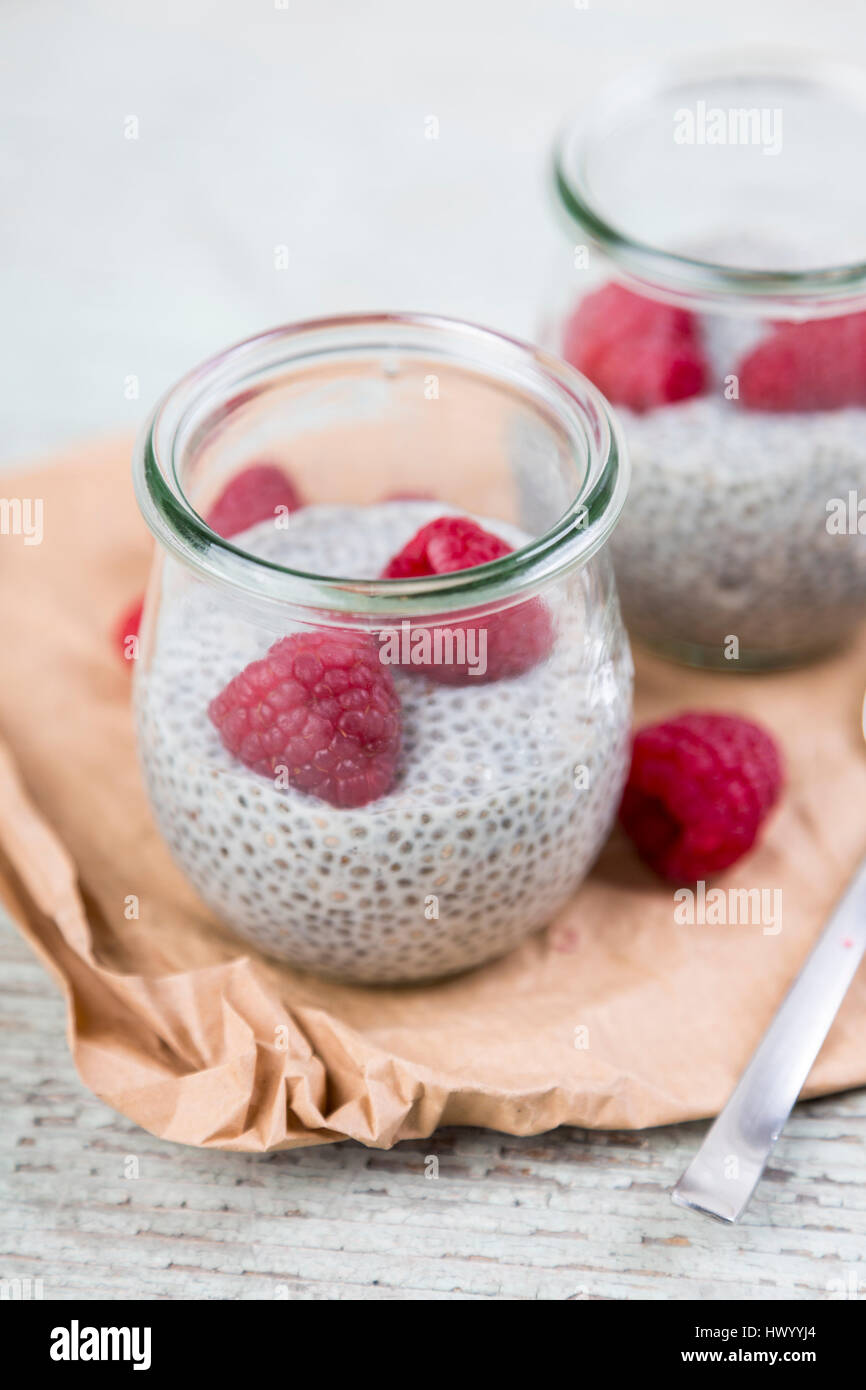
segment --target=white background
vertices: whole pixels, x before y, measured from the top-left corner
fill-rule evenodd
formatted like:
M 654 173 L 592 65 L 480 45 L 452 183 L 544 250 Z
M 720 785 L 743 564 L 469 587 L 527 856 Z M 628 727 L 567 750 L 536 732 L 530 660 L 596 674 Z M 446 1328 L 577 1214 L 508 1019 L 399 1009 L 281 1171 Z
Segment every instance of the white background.
M 186 368 L 227 343 L 280 321 L 355 308 L 414 308 L 461 315 L 531 336 L 560 233 L 553 222 L 546 183 L 549 142 L 563 116 L 629 63 L 684 51 L 770 40 L 862 60 L 866 49 L 866 15 L 858 0 L 737 0 L 648 4 L 563 0 L 377 0 L 175 0 L 0 0 L 3 213 L 0 228 L 0 461 L 26 458 L 96 433 L 137 426 L 156 396 Z M 132 374 L 140 381 L 140 399 L 125 399 L 124 382 Z M 274 247 L 289 247 L 288 269 L 275 270 Z M 123 136 L 130 115 L 139 121 L 138 141 Z M 439 121 L 439 139 L 424 138 L 429 115 Z

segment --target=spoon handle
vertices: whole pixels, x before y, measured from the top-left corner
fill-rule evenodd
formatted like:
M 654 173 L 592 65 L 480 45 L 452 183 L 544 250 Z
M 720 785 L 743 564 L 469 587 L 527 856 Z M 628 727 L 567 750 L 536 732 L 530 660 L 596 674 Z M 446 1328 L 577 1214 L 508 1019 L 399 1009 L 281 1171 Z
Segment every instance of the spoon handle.
M 853 978 L 866 947 L 866 859 L 859 866 L 728 1101 L 671 1194 L 674 1202 L 728 1222 L 735 1222 L 744 1211 Z

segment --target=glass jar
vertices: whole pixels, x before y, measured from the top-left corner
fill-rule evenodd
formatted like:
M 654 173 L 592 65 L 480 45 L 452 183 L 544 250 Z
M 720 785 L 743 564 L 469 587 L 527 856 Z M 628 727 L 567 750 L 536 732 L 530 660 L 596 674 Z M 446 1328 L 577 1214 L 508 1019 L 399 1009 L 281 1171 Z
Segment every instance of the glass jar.
M 618 429 L 599 391 L 553 357 L 471 324 L 413 315 L 360 315 L 284 327 L 234 347 L 190 373 L 160 402 L 137 448 L 134 469 L 138 502 L 158 544 L 143 620 L 134 689 L 140 756 L 154 816 L 176 860 L 206 903 L 234 932 L 293 965 L 360 982 L 398 982 L 445 975 L 496 957 L 548 922 L 575 891 L 605 840 L 618 805 L 628 763 L 632 671 L 606 544 L 622 507 L 629 472 Z M 227 540 L 203 520 L 226 484 L 265 460 L 289 473 L 305 505 L 267 507 L 262 518 Z M 419 529 L 435 521 L 436 565 L 404 564 L 402 578 L 380 577 Z M 461 569 L 448 547 L 467 528 L 454 517 L 474 519 L 483 536 L 481 564 Z
M 617 410 L 629 445 L 633 474 L 629 500 L 612 546 L 623 612 L 630 634 L 675 659 L 729 670 L 792 665 L 841 643 L 866 613 L 866 186 L 861 175 L 866 136 L 866 82 L 863 75 L 823 63 L 757 54 L 699 60 L 650 70 L 609 90 L 585 116 L 568 124 L 556 146 L 554 165 L 557 205 L 568 229 L 540 339 L 593 379 Z

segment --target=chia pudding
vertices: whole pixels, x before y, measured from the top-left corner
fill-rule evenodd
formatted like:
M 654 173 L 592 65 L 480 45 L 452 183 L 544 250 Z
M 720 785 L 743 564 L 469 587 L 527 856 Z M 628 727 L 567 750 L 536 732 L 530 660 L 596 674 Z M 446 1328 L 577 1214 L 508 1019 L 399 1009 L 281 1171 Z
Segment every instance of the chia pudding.
M 204 583 L 182 583 L 158 614 L 151 661 L 136 676 L 136 710 L 144 774 L 156 820 L 176 860 L 213 912 L 260 949 L 300 967 L 363 982 L 411 981 L 448 974 L 496 957 L 551 920 L 581 882 L 609 832 L 627 771 L 630 727 L 631 665 L 612 589 L 598 582 L 600 556 L 544 594 L 556 637 L 549 658 L 519 676 L 480 684 L 446 685 L 398 667 L 391 668 L 402 707 L 403 741 L 396 778 L 390 792 L 357 809 L 343 809 L 249 770 L 228 754 L 207 714 L 209 703 L 242 668 L 265 653 L 278 634 L 256 627 Z M 236 546 L 258 557 L 312 573 L 374 578 L 420 527 L 451 509 L 434 502 L 402 501 L 366 506 L 313 505 L 294 515 L 284 530 L 267 521 L 232 539 Z M 512 525 L 479 518 L 481 524 L 516 548 L 529 538 Z
M 829 524 L 830 511 L 866 494 L 866 409 L 856 407 L 798 413 L 752 410 L 725 396 L 726 380 L 752 345 L 770 331 L 770 325 L 703 315 L 700 324 L 710 375 L 706 394 L 641 413 L 619 408 L 634 468 L 629 499 L 612 545 L 625 618 L 632 634 L 675 654 L 736 668 L 725 649 L 736 636 L 743 665 L 780 665 L 838 644 L 866 614 L 866 538 L 849 527 L 843 532 Z
M 672 657 L 725 670 L 780 668 L 840 645 L 866 615 L 866 198 L 859 170 L 866 133 L 862 72 L 815 57 L 755 50 L 653 62 L 597 94 L 591 104 L 565 121 L 552 154 L 556 206 L 569 236 L 558 256 L 555 287 L 542 321 L 545 339 L 603 392 L 619 416 L 633 465 L 631 491 L 612 544 L 624 616 L 630 632 Z

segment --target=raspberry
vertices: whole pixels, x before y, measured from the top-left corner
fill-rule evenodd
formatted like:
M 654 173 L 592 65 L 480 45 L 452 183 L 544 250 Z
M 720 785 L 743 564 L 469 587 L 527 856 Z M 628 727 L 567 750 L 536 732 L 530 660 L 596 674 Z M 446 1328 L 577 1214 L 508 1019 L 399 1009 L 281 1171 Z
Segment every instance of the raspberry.
M 123 660 L 129 660 L 127 644 L 128 638 L 138 636 L 143 610 L 144 599 L 140 596 L 124 612 L 114 628 L 114 640 Z
M 294 484 L 284 471 L 276 465 L 262 463 L 249 466 L 231 480 L 211 508 L 205 519 L 212 530 L 227 539 L 266 519 L 273 517 L 278 506 L 284 506 L 291 512 L 300 509 L 304 504 Z M 122 616 L 114 630 L 115 642 L 126 659 L 126 636 L 137 635 L 144 600 L 140 597 Z
M 707 368 L 699 341 L 696 316 L 683 309 L 649 299 L 612 282 L 584 298 L 565 326 L 563 357 L 592 380 L 611 402 L 639 412 L 700 394 L 706 386 Z
M 219 535 L 227 539 L 242 532 L 257 523 L 273 517 L 278 506 L 285 506 L 289 512 L 301 509 L 303 502 L 293 482 L 281 468 L 273 464 L 262 463 L 249 466 L 231 480 L 210 509 L 205 518 L 209 527 Z
M 429 629 L 433 645 L 429 659 L 405 664 L 407 670 L 420 671 L 439 683 L 456 685 L 482 683 L 519 676 L 548 656 L 553 643 L 552 622 L 548 608 L 540 599 L 532 599 L 488 616 L 479 624 L 457 619 Z M 512 552 L 511 546 L 466 517 L 443 516 L 422 527 L 389 563 L 383 574 L 384 579 L 401 579 L 456 572 L 490 562 Z M 436 661 L 436 634 L 449 631 L 457 643 L 462 635 L 468 660 Z M 455 652 L 443 642 L 442 649 L 452 658 Z M 484 657 L 486 668 L 482 672 L 480 658 Z
M 841 317 L 777 325 L 772 333 L 747 354 L 736 367 L 740 404 L 756 410 L 798 412 L 866 405 L 866 312 Z
M 377 644 L 367 635 L 341 629 L 330 631 L 320 629 L 301 632 L 278 640 L 261 659 L 248 664 L 210 703 L 208 712 L 225 748 L 253 771 L 272 778 L 283 772 L 290 785 L 339 807 L 358 807 L 386 794 L 394 781 L 401 743 L 401 708 L 390 671 L 381 662 Z
M 383 573 L 384 578 L 392 579 L 418 577 L 453 572 L 490 562 L 512 552 L 512 548 L 505 541 L 485 530 L 469 519 L 457 516 L 443 516 L 422 527 L 391 560 Z
M 731 865 L 753 846 L 762 822 L 779 795 L 784 780 L 780 754 L 770 735 L 758 725 L 739 717 L 713 713 L 687 713 L 643 729 L 634 738 L 631 768 L 619 812 L 622 825 L 642 857 L 661 877 L 680 883 L 709 877 Z

